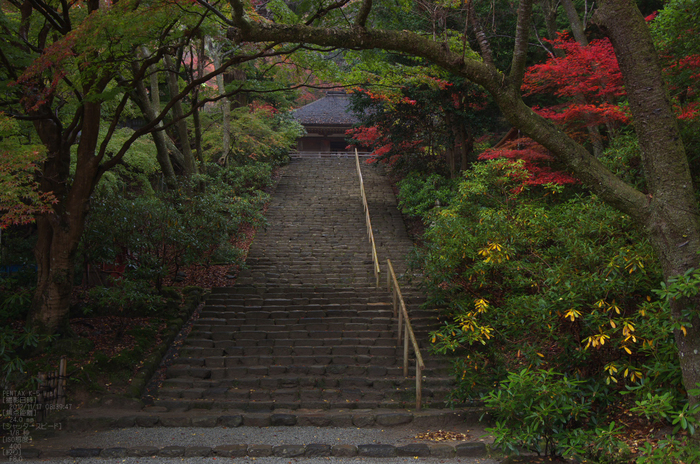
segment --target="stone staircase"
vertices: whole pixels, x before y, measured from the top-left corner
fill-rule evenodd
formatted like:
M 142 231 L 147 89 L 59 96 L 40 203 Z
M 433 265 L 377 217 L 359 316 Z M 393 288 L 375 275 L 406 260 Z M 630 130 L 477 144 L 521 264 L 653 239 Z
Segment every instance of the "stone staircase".
M 397 346 L 397 323 L 392 313 L 391 297 L 385 288 L 375 289 L 370 246 L 367 239 L 355 162 L 351 159 L 300 159 L 286 167 L 268 209 L 266 230 L 258 233 L 249 252 L 246 269 L 242 270 L 234 287 L 213 290 L 159 390 L 155 405 L 172 410 L 211 409 L 233 412 L 304 413 L 334 412 L 348 410 L 390 410 L 415 408 L 415 369 L 410 369 L 408 378 L 403 377 L 402 347 Z M 364 165 L 363 172 L 379 258 L 383 261 L 383 286 L 386 273 L 385 258 L 391 258 L 398 275 L 407 271 L 404 256 L 412 249 L 390 187 L 378 170 Z M 447 360 L 426 357 L 423 391 L 424 409 L 442 408 L 452 384 Z M 403 289 L 417 338 L 427 347 L 428 333 L 438 322 L 433 312 L 419 309 L 424 297 L 409 287 Z
M 153 405 L 144 406 L 136 400 L 119 405 L 119 399 L 105 401 L 102 408 L 70 410 L 59 419 L 62 432 L 22 448 L 23 459 L 87 458 L 87 462 L 156 456 L 159 462 L 209 462 L 201 459 L 240 458 L 272 463 L 301 458 L 347 461 L 398 462 L 455 458 L 464 463 L 497 464 L 498 458 L 490 459 L 487 444 L 491 441 L 479 420 L 485 411 L 478 407 L 442 408 L 452 383 L 448 361 L 428 356 L 427 349 L 422 350 L 425 362 L 422 411 L 415 411 L 414 363 L 405 379 L 389 291 L 376 289 L 354 161 L 350 159 L 300 159 L 286 167 L 269 208 L 267 229 L 257 234 L 247 261 L 248 268 L 241 272 L 234 287 L 213 289 L 202 307 L 156 395 Z M 386 259 L 390 257 L 399 276 L 406 272 L 405 255 L 412 248 L 388 184 L 375 169 L 362 166 L 384 280 Z M 417 338 L 426 349 L 429 331 L 439 323 L 433 312 L 420 309 L 423 297 L 404 282 L 403 290 Z M 436 429 L 464 431 L 464 437 L 453 442 L 433 441 L 416 434 Z

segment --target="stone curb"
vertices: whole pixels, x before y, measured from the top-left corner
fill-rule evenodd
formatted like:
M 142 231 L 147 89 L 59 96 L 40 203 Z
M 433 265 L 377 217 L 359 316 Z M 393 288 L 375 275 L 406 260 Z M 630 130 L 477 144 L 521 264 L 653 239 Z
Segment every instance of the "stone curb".
M 142 411 L 130 411 L 119 417 L 67 417 L 60 419 L 63 430 L 74 431 L 101 428 L 158 427 L 227 427 L 250 426 L 261 427 L 276 426 L 357 427 L 361 428 L 377 426 L 386 427 L 401 426 L 409 423 L 417 427 L 444 427 L 456 423 L 491 423 L 487 409 L 480 407 L 465 408 L 458 411 L 440 410 L 409 411 L 395 410 L 372 410 L 358 409 L 311 411 L 307 413 L 281 412 L 248 412 L 215 410 L 191 417 L 187 412 L 166 412 L 164 407 L 152 407 Z
M 469 457 L 479 458 L 488 456 L 489 450 L 485 443 L 479 442 L 468 442 L 455 445 L 440 443 L 396 445 L 382 444 L 369 444 L 353 445 L 341 444 L 331 445 L 318 443 L 302 445 L 287 444 L 274 446 L 261 444 L 232 444 L 213 447 L 199 446 L 169 446 L 159 447 L 151 446 L 103 448 L 73 448 L 69 450 L 54 451 L 46 454 L 35 448 L 22 450 L 22 459 L 36 459 L 50 457 L 94 458 L 159 457 L 267 457 L 271 456 L 278 457 L 352 457 L 356 456 L 378 458 L 402 456 L 413 457 L 433 457 L 446 458 Z

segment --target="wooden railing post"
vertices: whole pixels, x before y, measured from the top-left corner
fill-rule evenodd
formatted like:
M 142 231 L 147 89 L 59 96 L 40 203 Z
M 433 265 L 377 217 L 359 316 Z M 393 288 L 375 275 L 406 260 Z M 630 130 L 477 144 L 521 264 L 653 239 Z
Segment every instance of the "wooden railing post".
M 420 411 L 422 404 L 422 370 L 419 364 L 416 361 L 416 409 Z
M 404 377 L 408 376 L 409 352 L 409 333 L 408 325 L 405 325 L 404 334 L 403 358 L 403 367 Z

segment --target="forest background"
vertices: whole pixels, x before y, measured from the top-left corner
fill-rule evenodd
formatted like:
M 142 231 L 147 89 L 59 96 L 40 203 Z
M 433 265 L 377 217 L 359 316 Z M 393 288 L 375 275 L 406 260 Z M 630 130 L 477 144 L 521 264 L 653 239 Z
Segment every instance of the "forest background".
M 251 228 L 261 223 L 274 167 L 282 164 L 302 129 L 288 112 L 309 99 L 309 88 L 340 85 L 352 91 L 353 106 L 363 121 L 349 135 L 349 143 L 373 151 L 375 162 L 385 163 L 397 180 L 402 211 L 424 225 L 414 259 L 430 302 L 449 321 L 431 336 L 434 351 L 455 354 L 456 403 L 480 400 L 497 409 L 496 444 L 511 452 L 522 447 L 553 455 L 583 455 L 602 462 L 691 462 L 700 455 L 688 442 L 696 425 L 699 372 L 697 233 L 698 78 L 700 74 L 697 1 L 607 1 L 598 6 L 572 1 L 304 2 L 54 2 L 10 0 L 2 4 L 0 163 L 3 261 L 0 346 L 4 383 L 30 381 L 30 372 L 57 360 L 36 353 L 69 351 L 82 327 L 101 317 L 117 318 L 120 338 L 135 342 L 107 354 L 91 341 L 82 346 L 89 362 L 70 366 L 76 380 L 101 389 L 134 374 L 128 369 L 153 348 L 135 341 L 153 340 L 177 311 L 182 294 L 171 287 L 217 265 L 224 279 L 239 267 Z M 674 432 L 663 440 L 622 441 L 628 422 L 648 430 L 668 423 Z M 636 80 L 635 61 L 654 69 L 663 82 Z M 610 24 L 613 9 L 632 21 Z M 661 93 L 661 101 L 644 102 L 650 88 Z M 624 28 L 642 33 L 637 41 L 619 34 Z

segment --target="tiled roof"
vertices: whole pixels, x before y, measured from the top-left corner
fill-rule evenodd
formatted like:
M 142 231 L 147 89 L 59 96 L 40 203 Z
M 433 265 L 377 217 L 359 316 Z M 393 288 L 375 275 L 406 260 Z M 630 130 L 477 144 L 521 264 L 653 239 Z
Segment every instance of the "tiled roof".
M 358 122 L 357 118 L 349 111 L 349 96 L 344 92 L 328 92 L 326 96 L 302 107 L 294 111 L 294 118 L 299 121 L 302 125 L 352 125 Z

